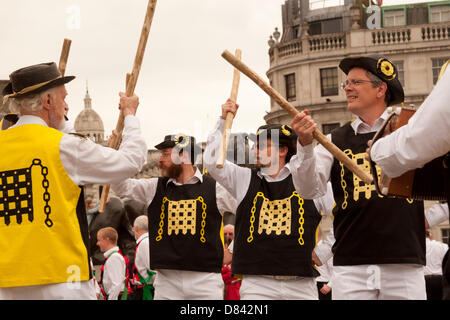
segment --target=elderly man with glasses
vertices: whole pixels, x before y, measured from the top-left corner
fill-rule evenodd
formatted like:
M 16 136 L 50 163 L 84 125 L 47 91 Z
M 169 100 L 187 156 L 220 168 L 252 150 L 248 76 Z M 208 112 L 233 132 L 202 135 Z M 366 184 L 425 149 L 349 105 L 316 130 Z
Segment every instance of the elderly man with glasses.
M 367 185 L 356 177 L 326 150 L 320 145 L 313 149 L 313 139 L 312 132 L 317 126 L 305 110 L 294 118 L 291 125 L 298 136 L 298 149 L 302 160 L 299 165 L 299 192 L 303 197 L 312 199 L 322 196 L 326 191 L 327 182 L 331 181 L 336 205 L 333 210 L 334 219 L 333 226 L 336 241 L 332 247 L 334 268 L 333 281 L 333 299 L 426 299 L 425 284 L 423 270 L 425 263 L 425 223 L 423 202 L 402 199 L 380 198 L 376 192 L 373 184 Z M 370 170 L 365 155 L 367 144 L 388 116 L 387 107 L 404 101 L 404 93 L 398 78 L 397 68 L 386 58 L 378 54 L 343 59 L 338 66 L 347 75 L 347 79 L 343 84 L 347 99 L 348 108 L 357 118 L 334 131 L 330 135 L 332 142 L 366 170 Z M 316 247 L 315 253 L 321 261 L 326 262 L 325 252 Z

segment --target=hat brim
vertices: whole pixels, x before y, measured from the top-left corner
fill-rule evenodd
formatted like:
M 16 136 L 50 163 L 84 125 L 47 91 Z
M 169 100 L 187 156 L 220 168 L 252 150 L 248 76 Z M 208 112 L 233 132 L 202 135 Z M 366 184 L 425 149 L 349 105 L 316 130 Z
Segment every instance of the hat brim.
M 176 145 L 174 141 L 164 141 L 156 145 L 155 146 L 156 149 L 161 150 L 169 148 L 173 148 L 177 146 Z M 194 152 L 197 154 L 203 152 L 203 149 L 197 145 L 194 145 Z M 187 147 L 183 148 L 186 149 Z
M 351 69 L 356 67 L 364 69 L 369 71 L 378 77 L 378 72 L 376 68 L 376 64 L 374 65 L 373 61 L 376 57 L 357 57 L 353 58 L 345 58 L 340 62 L 339 67 L 347 76 Z M 394 80 L 386 81 L 379 77 L 383 81 L 387 84 L 391 97 L 388 105 L 393 105 L 398 104 L 404 101 L 404 93 L 403 88 L 397 76 Z
M 63 85 L 75 79 L 75 76 L 64 76 L 66 77 L 57 78 L 51 81 L 45 85 L 36 89 L 22 94 L 18 93 L 13 94 L 12 83 L 10 82 L 8 83 L 3 90 L 2 94 L 5 95 L 10 95 L 9 98 L 17 98 L 42 92 L 48 89 L 49 89 Z
M 155 146 L 156 149 L 161 150 L 169 148 L 173 148 L 175 146 L 175 142 L 173 141 L 164 141 L 156 145 Z

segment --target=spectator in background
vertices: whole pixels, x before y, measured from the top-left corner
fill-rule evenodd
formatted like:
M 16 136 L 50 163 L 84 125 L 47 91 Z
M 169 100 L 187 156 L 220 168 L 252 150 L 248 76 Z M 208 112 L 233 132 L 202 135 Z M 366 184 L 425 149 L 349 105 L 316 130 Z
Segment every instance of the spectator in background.
M 146 215 L 142 215 L 135 218 L 133 229 L 137 245 L 136 248 L 133 272 L 133 282 L 134 286 L 133 295 L 133 300 L 153 300 L 154 290 L 153 283 L 156 272 L 150 269 L 150 254 L 149 245 L 148 222 L 148 218 Z
M 232 254 L 233 250 L 234 241 L 234 225 L 227 225 L 227 230 L 232 232 L 233 238 L 227 238 L 231 240 L 228 245 L 226 240 L 225 240 L 224 259 L 224 264 L 222 270 L 222 277 L 225 285 L 224 292 L 224 300 L 240 300 L 240 296 L 239 292 L 241 285 L 241 279 L 234 277 L 231 273 Z M 224 233 L 226 239 L 226 232 L 224 226 Z
M 125 293 L 124 301 L 128 292 L 126 286 L 127 271 L 126 264 L 127 263 L 125 258 L 121 253 L 117 245 L 118 237 L 117 231 L 111 227 L 107 227 L 99 230 L 97 234 L 97 244 L 102 252 L 104 253 L 106 260 L 101 269 L 102 273 L 100 282 L 103 296 L 108 300 L 122 300 L 123 293 Z

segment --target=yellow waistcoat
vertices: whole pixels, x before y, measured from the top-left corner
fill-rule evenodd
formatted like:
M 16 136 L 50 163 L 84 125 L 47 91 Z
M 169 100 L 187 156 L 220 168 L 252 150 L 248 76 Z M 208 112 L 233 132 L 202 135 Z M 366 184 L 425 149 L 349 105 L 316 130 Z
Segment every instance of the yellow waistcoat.
M 59 154 L 59 143 L 64 134 L 56 130 L 37 124 L 28 124 L 0 132 L 0 145 L 1 149 L 0 164 L 0 287 L 10 287 L 36 285 L 88 280 L 90 275 L 87 249 L 83 242 L 76 209 L 81 190 L 70 178 L 63 167 Z

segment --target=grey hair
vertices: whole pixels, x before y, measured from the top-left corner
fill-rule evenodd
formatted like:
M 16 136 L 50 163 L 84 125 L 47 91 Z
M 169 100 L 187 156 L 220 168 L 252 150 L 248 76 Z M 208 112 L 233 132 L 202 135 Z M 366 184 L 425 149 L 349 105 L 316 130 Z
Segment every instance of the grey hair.
M 135 220 L 133 225 L 139 229 L 139 230 L 144 231 L 148 231 L 148 217 L 145 215 L 139 215 Z
M 55 96 L 54 88 L 51 88 L 43 92 L 39 93 L 20 98 L 13 98 L 9 99 L 9 107 L 11 112 L 22 114 L 23 112 L 32 113 L 38 112 L 42 110 L 43 106 L 42 99 L 49 94 L 54 98 Z
M 366 69 L 366 74 L 372 83 L 372 87 L 375 88 L 381 85 L 384 81 L 382 80 L 371 72 L 367 70 Z M 386 105 L 389 105 L 391 99 L 391 95 L 389 91 L 389 90 L 388 86 L 385 95 L 385 101 Z

